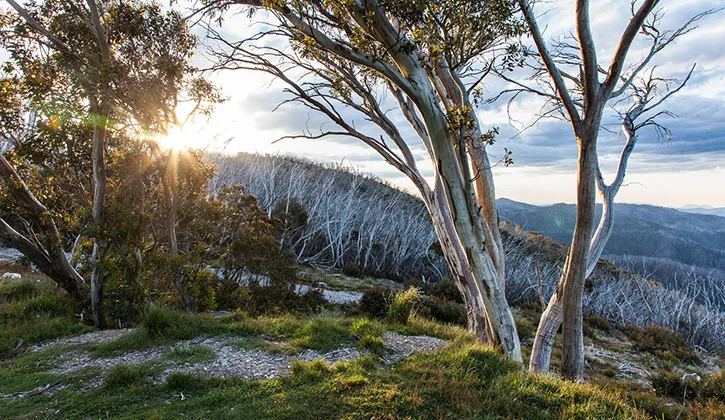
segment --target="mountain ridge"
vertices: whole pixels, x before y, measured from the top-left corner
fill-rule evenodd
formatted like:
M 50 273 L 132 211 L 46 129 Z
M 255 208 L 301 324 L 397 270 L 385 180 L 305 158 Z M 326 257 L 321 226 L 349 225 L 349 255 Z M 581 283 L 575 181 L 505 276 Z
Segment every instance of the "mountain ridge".
M 721 269 L 725 269 L 725 217 L 707 214 L 692 213 L 673 208 L 643 204 L 616 203 L 614 211 L 615 219 L 613 231 L 604 253 L 610 255 L 632 255 L 672 259 L 684 264 Z M 536 206 L 503 198 L 496 201 L 501 219 L 521 226 L 526 230 L 535 231 L 564 243 L 570 243 L 574 227 L 576 205 L 563 203 Z M 596 210 L 597 219 L 601 216 L 602 206 L 598 204 Z

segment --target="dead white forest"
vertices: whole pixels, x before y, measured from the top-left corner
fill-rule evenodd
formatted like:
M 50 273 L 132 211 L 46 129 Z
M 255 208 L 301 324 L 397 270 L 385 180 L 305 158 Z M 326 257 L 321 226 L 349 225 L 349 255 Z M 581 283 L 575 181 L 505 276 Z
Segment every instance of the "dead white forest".
M 438 281 L 448 274 L 445 260 L 435 247 L 436 236 L 422 201 L 370 175 L 336 164 L 320 164 L 289 156 L 274 156 L 242 153 L 235 156 L 218 156 L 214 158 L 219 168 L 209 187 L 212 195 L 233 184 L 241 184 L 258 199 L 259 205 L 270 214 L 276 211 L 290 211 L 291 203 L 301 203 L 307 212 L 307 222 L 296 231 L 287 233 L 284 239 L 299 263 L 329 268 L 341 268 L 348 264 L 355 264 L 368 274 L 397 278 L 416 277 L 428 282 Z M 724 351 L 725 345 L 725 282 L 706 271 L 669 261 L 669 274 L 659 273 L 658 278 L 669 278 L 666 282 L 652 280 L 653 268 L 635 258 L 621 260 L 616 268 L 602 260 L 589 279 L 590 283 L 584 298 L 584 314 L 600 316 L 617 325 L 662 326 L 682 335 L 691 346 L 705 351 Z M 527 302 L 547 302 L 553 293 L 564 261 L 562 255 L 558 258 L 532 242 L 531 235 L 503 222 L 501 227 L 505 240 L 507 298 L 512 305 Z

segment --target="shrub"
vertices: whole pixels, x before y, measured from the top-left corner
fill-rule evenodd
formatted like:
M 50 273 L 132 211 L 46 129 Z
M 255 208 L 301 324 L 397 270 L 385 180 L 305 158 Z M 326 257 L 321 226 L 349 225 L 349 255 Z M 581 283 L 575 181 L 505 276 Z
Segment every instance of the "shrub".
M 467 313 L 463 305 L 450 301 L 434 297 L 425 297 L 420 301 L 420 305 L 418 309 L 419 315 L 431 318 L 443 323 L 450 323 L 465 326 L 467 322 Z
M 169 375 L 166 380 L 165 385 L 168 389 L 175 391 L 186 391 L 195 389 L 200 386 L 203 381 L 195 375 L 189 373 L 183 372 L 174 372 Z
M 65 293 L 53 287 L 47 282 L 43 281 L 39 283 L 22 280 L 18 282 L 0 282 L 0 357 L 11 356 L 22 348 L 39 342 L 64 336 L 86 332 L 92 329 L 80 321 L 75 315 L 77 308 L 75 301 Z
M 649 325 L 643 329 L 636 326 L 629 325 L 624 328 L 625 333 L 632 339 L 637 349 L 648 352 L 662 359 L 671 361 L 694 362 L 700 360 L 692 351 L 682 336 L 674 333 L 667 328 L 654 325 Z
M 115 366 L 109 370 L 106 378 L 104 382 L 105 387 L 116 388 L 130 385 L 139 382 L 148 375 L 143 365 L 133 365 L 121 364 Z
M 211 349 L 207 347 L 199 345 L 180 344 L 173 347 L 166 353 L 166 357 L 169 359 L 181 361 L 189 363 L 190 362 L 197 362 L 209 360 L 213 360 L 216 356 L 215 352 Z
M 412 314 L 415 314 L 416 310 L 421 299 L 421 295 L 418 288 L 413 287 L 395 294 L 390 301 L 387 314 L 387 318 L 389 322 L 405 325 Z
M 380 355 L 384 352 L 384 343 L 382 337 L 384 330 L 383 326 L 376 322 L 365 319 L 360 319 L 351 324 L 350 331 L 358 340 L 358 347 L 371 351 L 372 353 Z
M 246 309 L 251 305 L 252 297 L 249 288 L 240 286 L 237 282 L 229 279 L 222 279 L 217 281 L 215 285 L 216 291 L 216 302 L 219 309 L 233 310 Z
M 585 326 L 591 328 L 595 328 L 604 331 L 608 331 L 612 329 L 611 323 L 606 319 L 600 316 L 596 315 L 588 315 L 583 318 Z
M 455 284 L 447 276 L 440 281 L 434 284 L 430 289 L 430 295 L 449 301 L 458 303 L 463 305 L 463 300 L 460 292 Z
M 716 399 L 724 403 L 725 403 L 725 372 L 721 371 L 721 372 L 715 374 L 707 377 L 704 381 L 702 393 L 703 397 L 710 399 Z
M 296 295 L 296 308 L 298 312 L 313 313 L 318 311 L 325 306 L 327 302 L 322 291 L 317 288 L 310 288 L 301 295 Z
M 689 377 L 685 377 L 681 374 L 669 371 L 661 371 L 652 378 L 652 386 L 658 395 L 679 399 L 692 400 L 697 398 L 700 394 L 702 386 L 695 378 Z
M 40 293 L 40 288 L 38 283 L 27 278 L 23 278 L 20 280 L 11 281 L 7 280 L 0 281 L 0 302 L 12 302 L 22 300 L 26 300 L 36 296 Z
M 364 314 L 376 318 L 382 318 L 386 316 L 388 312 L 389 303 L 392 293 L 389 289 L 382 287 L 375 287 L 364 292 L 360 302 L 360 311 Z
M 534 338 L 537 328 L 538 327 L 526 319 L 516 319 L 515 323 L 520 340 L 526 340 L 524 339 L 530 340 Z
M 352 337 L 339 318 L 324 316 L 319 316 L 309 320 L 298 334 L 299 338 L 293 341 L 293 344 L 306 348 L 324 351 L 328 351 L 338 347 L 343 343 L 352 340 Z
M 363 269 L 356 263 L 352 261 L 348 261 L 342 266 L 341 270 L 343 274 L 350 277 L 361 278 L 363 275 Z
M 314 381 L 328 374 L 331 370 L 330 365 L 323 359 L 315 359 L 310 362 L 306 362 L 296 359 L 292 363 L 291 368 L 291 372 L 293 376 L 304 381 Z
M 140 326 L 148 335 L 151 339 L 168 339 L 183 340 L 193 338 L 201 334 L 218 332 L 223 329 L 222 324 L 206 317 L 183 314 L 170 309 L 157 306 L 152 306 L 143 316 Z

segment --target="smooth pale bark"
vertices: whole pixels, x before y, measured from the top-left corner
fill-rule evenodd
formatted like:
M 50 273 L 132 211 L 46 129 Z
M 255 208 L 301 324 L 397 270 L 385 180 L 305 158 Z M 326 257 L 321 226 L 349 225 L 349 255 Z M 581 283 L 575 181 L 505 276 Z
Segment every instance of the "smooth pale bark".
M 614 200 L 624 180 L 629 158 L 637 142 L 637 138 L 631 118 L 623 118 L 622 123 L 622 128 L 627 140 L 620 155 L 616 176 L 610 185 L 606 185 L 601 172 L 597 166 L 596 179 L 597 189 L 602 200 L 602 213 L 599 223 L 589 247 L 586 278 L 592 274 L 603 252 L 614 226 Z M 529 367 L 530 371 L 548 372 L 553 348 L 557 332 L 562 322 L 562 311 L 561 292 L 558 286 L 541 318 L 533 344 Z
M 76 301 L 82 304 L 88 304 L 88 289 L 81 277 L 69 262 L 63 249 L 60 235 L 52 218 L 45 206 L 36 199 L 14 169 L 1 153 L 0 155 L 0 176 L 6 180 L 8 188 L 11 194 L 21 207 L 25 209 L 23 216 L 39 232 L 33 232 L 31 239 L 25 237 L 0 218 L 0 237 L 8 244 L 17 249 L 22 253 L 45 274 L 67 291 Z
M 410 51 L 401 41 L 402 35 L 377 0 L 345 3 L 346 10 L 358 28 L 385 48 L 391 61 L 379 60 L 336 41 L 314 27 L 315 23 L 298 14 L 290 7 L 253 0 L 245 0 L 238 3 L 258 7 L 272 8 L 291 30 L 306 37 L 322 51 L 376 72 L 402 93 L 396 97 L 405 115 L 407 108 L 411 110 L 406 116 L 423 141 L 440 181 L 429 195 L 428 206 L 441 241 L 447 259 L 459 273 L 453 280 L 465 285 L 470 294 L 480 296 L 470 302 L 481 302 L 485 316 L 489 341 L 502 349 L 505 354 L 516 361 L 521 361 L 521 350 L 514 319 L 505 297 L 504 279 L 491 255 L 500 249 L 489 223 L 488 214 L 495 214 L 495 202 L 490 197 L 494 191 L 483 191 L 482 202 L 487 203 L 486 214 L 482 214 L 471 169 L 471 160 L 481 162 L 466 153 L 466 137 L 452 131 L 446 113 L 447 96 L 438 94 L 433 84 L 438 82 L 428 73 L 430 66 L 417 50 Z M 403 165 L 397 157 L 389 155 L 387 150 L 357 131 L 323 104 L 306 94 L 296 83 L 285 76 L 283 71 L 273 65 L 263 64 L 274 69 L 269 72 L 293 87 L 296 94 L 332 119 L 336 124 L 375 149 L 390 163 L 416 182 L 415 169 L 410 163 Z M 443 203 L 447 204 L 448 214 L 437 209 Z M 479 184 L 483 188 L 491 187 L 492 180 Z M 423 185 L 418 187 L 425 197 L 427 187 Z
M 592 239 L 595 215 L 596 193 L 595 181 L 596 171 L 596 140 L 598 128 L 598 124 L 585 131 L 586 138 L 579 140 L 578 176 L 577 185 L 577 210 L 574 234 L 569 255 L 568 268 L 562 286 L 562 373 L 565 378 L 580 380 L 583 372 L 584 360 L 582 313 L 582 303 L 588 257 L 588 250 Z
M 497 275 L 497 269 L 488 251 L 488 247 L 496 247 L 496 243 L 486 243 L 485 230 L 488 226 L 479 206 L 471 179 L 464 175 L 471 172 L 461 165 L 468 165 L 468 160 L 459 158 L 454 145 L 466 144 L 465 138 L 460 138 L 451 133 L 447 117 L 438 104 L 440 99 L 425 67 L 415 52 L 409 53 L 400 50 L 399 36 L 382 11 L 378 10 L 368 19 L 353 12 L 360 25 L 384 44 L 390 46 L 392 58 L 405 79 L 398 82 L 398 76 L 391 71 L 384 75 L 411 99 L 420 115 L 425 128 L 428 150 L 443 188 L 435 188 L 434 194 L 447 202 L 454 228 L 482 301 L 487 322 L 488 338 L 493 345 L 500 346 L 503 352 L 516 361 L 521 361 L 520 344 L 513 316 L 505 297 L 504 280 Z M 304 31 L 309 27 L 299 27 Z
M 94 230 L 92 237 L 93 241 L 93 248 L 91 260 L 92 273 L 91 278 L 91 300 L 94 323 L 95 328 L 104 329 L 106 325 L 103 310 L 103 289 L 104 285 L 103 268 L 103 262 L 107 245 L 104 232 L 104 206 L 107 184 L 105 161 L 105 139 L 107 132 L 107 126 L 110 113 L 109 107 L 104 103 L 94 108 L 94 122 L 92 146 L 94 194 L 93 198 L 92 219 Z
M 465 253 L 456 235 L 449 210 L 445 199 L 440 193 L 430 192 L 424 201 L 428 209 L 436 231 L 442 251 L 450 271 L 452 279 L 462 294 L 467 313 L 467 328 L 470 333 L 486 341 L 488 336 L 488 326 L 481 296 L 471 270 L 466 259 Z M 440 186 L 440 179 L 437 177 L 437 185 Z M 434 191 L 443 191 L 437 187 Z

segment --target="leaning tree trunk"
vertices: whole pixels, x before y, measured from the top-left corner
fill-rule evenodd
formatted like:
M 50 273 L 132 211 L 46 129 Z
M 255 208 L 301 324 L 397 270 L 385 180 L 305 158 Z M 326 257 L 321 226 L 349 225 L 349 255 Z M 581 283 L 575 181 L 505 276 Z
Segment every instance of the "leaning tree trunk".
M 62 246 L 61 238 L 53 219 L 43 204 L 39 202 L 4 156 L 0 153 L 0 175 L 7 183 L 9 192 L 20 206 L 25 209 L 24 216 L 32 227 L 40 232 L 32 232 L 29 239 L 20 234 L 0 217 L 0 237 L 11 246 L 17 249 L 43 272 L 71 295 L 79 304 L 86 305 L 88 301 L 88 290 L 81 277 L 69 262 Z
M 445 117 L 439 118 L 438 110 L 429 107 L 430 103 L 423 101 L 419 104 L 436 156 L 437 169 L 440 182 L 434 192 L 437 202 L 447 201 L 454 230 L 453 235 L 459 239 L 462 252 L 468 264 L 475 287 L 469 287 L 480 295 L 485 312 L 489 342 L 496 346 L 500 346 L 504 353 L 516 361 L 521 361 L 521 350 L 514 319 L 502 286 L 504 279 L 498 277 L 496 269 L 486 248 L 495 244 L 486 244 L 481 224 L 483 219 L 475 197 L 464 186 L 465 181 L 461 176 L 459 161 L 448 133 L 448 129 Z
M 464 250 L 457 238 L 447 204 L 439 189 L 440 183 L 438 182 L 435 190 L 438 194 L 431 192 L 429 198 L 425 200 L 428 209 L 444 256 L 450 271 L 452 279 L 461 293 L 467 313 L 467 326 L 469 333 L 487 342 L 487 325 L 483 303 L 470 267 L 467 262 Z

